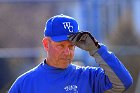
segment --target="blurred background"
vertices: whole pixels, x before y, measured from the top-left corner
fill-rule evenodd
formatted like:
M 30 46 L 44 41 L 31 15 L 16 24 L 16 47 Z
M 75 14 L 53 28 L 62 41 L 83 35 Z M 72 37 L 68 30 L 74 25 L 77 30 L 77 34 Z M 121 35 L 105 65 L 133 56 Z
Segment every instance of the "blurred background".
M 18 76 L 32 68 L 42 62 L 46 56 L 42 45 L 42 41 L 44 30 L 45 24 L 47 19 L 55 15 L 62 14 L 68 15 L 73 17 L 77 20 L 79 24 L 80 30 L 89 31 L 95 36 L 98 41 L 105 44 L 109 47 L 110 51 L 114 52 L 117 56 L 127 68 L 131 74 L 134 80 L 133 85 L 124 93 L 140 93 L 140 34 L 140 0 L 0 0 L 0 93 L 6 93 L 12 84 Z M 96 64 L 94 59 L 90 57 L 88 53 L 77 48 L 76 48 L 74 60 L 74 64 L 83 65 L 88 66 L 86 65 L 99 66 Z

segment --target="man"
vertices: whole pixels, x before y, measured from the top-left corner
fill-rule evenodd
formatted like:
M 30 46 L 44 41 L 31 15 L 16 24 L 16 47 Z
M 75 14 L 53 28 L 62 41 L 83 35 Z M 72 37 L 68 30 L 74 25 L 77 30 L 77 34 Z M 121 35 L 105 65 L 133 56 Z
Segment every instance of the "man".
M 132 77 L 122 63 L 117 58 L 113 53 L 109 52 L 106 46 L 102 44 L 99 44 L 92 35 L 88 32 L 80 32 L 76 21 L 74 18 L 64 15 L 58 15 L 49 19 L 46 23 L 46 27 L 44 33 L 44 39 L 42 40 L 47 56 L 45 60 L 40 64 L 36 67 L 22 75 L 16 80 L 12 86 L 9 91 L 9 93 L 121 93 L 128 89 L 132 83 Z M 90 55 L 96 59 L 96 62 L 101 66 L 99 67 L 83 67 L 77 66 L 72 64 L 72 58 L 73 60 L 75 46 L 87 51 Z

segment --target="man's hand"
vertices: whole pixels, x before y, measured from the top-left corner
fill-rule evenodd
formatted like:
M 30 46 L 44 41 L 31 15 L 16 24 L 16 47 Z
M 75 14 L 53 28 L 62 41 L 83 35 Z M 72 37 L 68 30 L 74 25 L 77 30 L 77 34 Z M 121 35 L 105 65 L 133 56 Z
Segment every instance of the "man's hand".
M 68 37 L 71 42 L 75 44 L 73 45 L 75 45 L 80 48 L 84 50 L 89 51 L 90 55 L 94 54 L 92 53 L 98 50 L 99 47 L 100 49 L 100 46 L 96 39 L 88 32 L 77 32 L 79 33 L 69 35 Z

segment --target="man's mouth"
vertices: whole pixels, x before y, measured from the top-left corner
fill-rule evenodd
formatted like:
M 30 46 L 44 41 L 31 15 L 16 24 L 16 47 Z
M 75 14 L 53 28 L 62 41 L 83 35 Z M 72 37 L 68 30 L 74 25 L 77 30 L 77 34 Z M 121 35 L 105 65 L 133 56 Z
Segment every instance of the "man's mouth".
M 68 58 L 69 59 L 63 58 L 60 59 L 63 60 L 68 61 L 72 61 L 72 60 Z

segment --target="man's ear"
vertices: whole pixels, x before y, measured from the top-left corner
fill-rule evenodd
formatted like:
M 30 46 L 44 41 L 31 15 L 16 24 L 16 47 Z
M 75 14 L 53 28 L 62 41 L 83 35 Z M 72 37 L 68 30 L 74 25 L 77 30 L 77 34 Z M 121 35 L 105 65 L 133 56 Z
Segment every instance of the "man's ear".
M 45 50 L 48 51 L 48 42 L 49 42 L 48 38 L 44 37 L 42 41 L 42 43 L 44 47 Z

